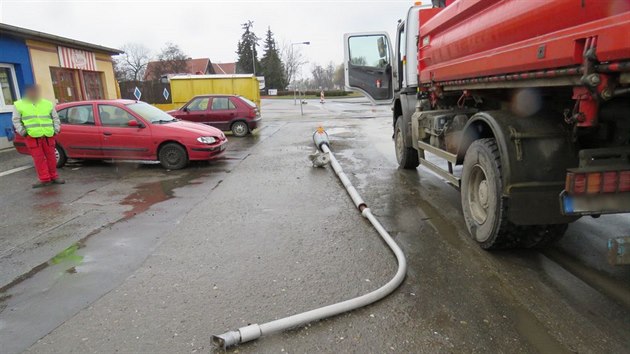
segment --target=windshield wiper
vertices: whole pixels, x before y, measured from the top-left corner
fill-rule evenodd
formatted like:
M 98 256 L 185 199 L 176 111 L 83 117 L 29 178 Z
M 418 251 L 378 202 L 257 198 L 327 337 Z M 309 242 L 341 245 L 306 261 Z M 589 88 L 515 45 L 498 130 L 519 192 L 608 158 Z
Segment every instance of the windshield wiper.
M 159 120 L 152 121 L 152 123 L 157 124 L 169 123 L 177 121 L 176 119 L 166 120 L 161 119 Z

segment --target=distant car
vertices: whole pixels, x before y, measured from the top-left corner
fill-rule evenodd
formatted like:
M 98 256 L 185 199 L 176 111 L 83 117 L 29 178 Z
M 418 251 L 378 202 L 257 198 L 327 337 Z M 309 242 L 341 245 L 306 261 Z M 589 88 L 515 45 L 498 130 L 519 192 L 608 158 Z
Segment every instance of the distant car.
M 178 120 L 155 107 L 146 103 L 129 100 L 94 100 L 61 104 L 56 107 L 62 124 L 61 131 L 57 138 L 57 166 L 62 167 L 68 158 L 75 159 L 105 159 L 159 161 L 165 169 L 182 169 L 192 160 L 214 160 L 225 150 L 227 139 L 222 131 L 205 125 Z M 30 154 L 23 137 L 16 135 L 14 145 L 19 153 Z
M 180 109 L 167 112 L 171 115 L 179 119 L 206 124 L 215 127 L 224 131 L 232 131 L 234 136 L 243 137 L 250 133 L 259 126 L 261 118 L 259 110 L 256 104 L 245 97 L 233 95 L 203 95 L 194 97 Z

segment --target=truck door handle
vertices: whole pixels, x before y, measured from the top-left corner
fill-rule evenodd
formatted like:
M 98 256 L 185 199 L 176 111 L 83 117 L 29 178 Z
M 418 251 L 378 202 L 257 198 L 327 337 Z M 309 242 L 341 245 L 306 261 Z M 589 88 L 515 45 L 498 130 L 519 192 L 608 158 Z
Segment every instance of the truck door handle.
M 113 134 L 110 132 L 103 132 L 103 135 L 107 136 L 111 136 Z

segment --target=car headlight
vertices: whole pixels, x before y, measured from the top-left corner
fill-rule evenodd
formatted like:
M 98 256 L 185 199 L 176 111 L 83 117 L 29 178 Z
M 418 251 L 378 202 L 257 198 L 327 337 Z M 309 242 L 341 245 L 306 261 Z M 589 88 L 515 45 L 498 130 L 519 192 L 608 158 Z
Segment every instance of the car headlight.
M 217 139 L 214 137 L 201 137 L 197 138 L 197 141 L 204 144 L 213 144 L 217 142 Z

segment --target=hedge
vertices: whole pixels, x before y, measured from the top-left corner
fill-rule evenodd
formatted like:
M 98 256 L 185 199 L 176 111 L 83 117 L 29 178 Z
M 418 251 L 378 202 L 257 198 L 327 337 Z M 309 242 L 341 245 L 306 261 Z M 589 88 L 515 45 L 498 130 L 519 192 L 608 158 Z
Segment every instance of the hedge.
M 324 91 L 325 96 L 328 97 L 333 97 L 346 96 L 350 94 L 351 92 L 339 90 L 330 90 L 328 91 Z M 315 90 L 309 90 L 301 92 L 303 95 L 312 96 L 319 96 L 321 91 Z M 293 96 L 295 92 L 291 91 L 281 91 L 279 90 L 277 95 L 280 96 Z

